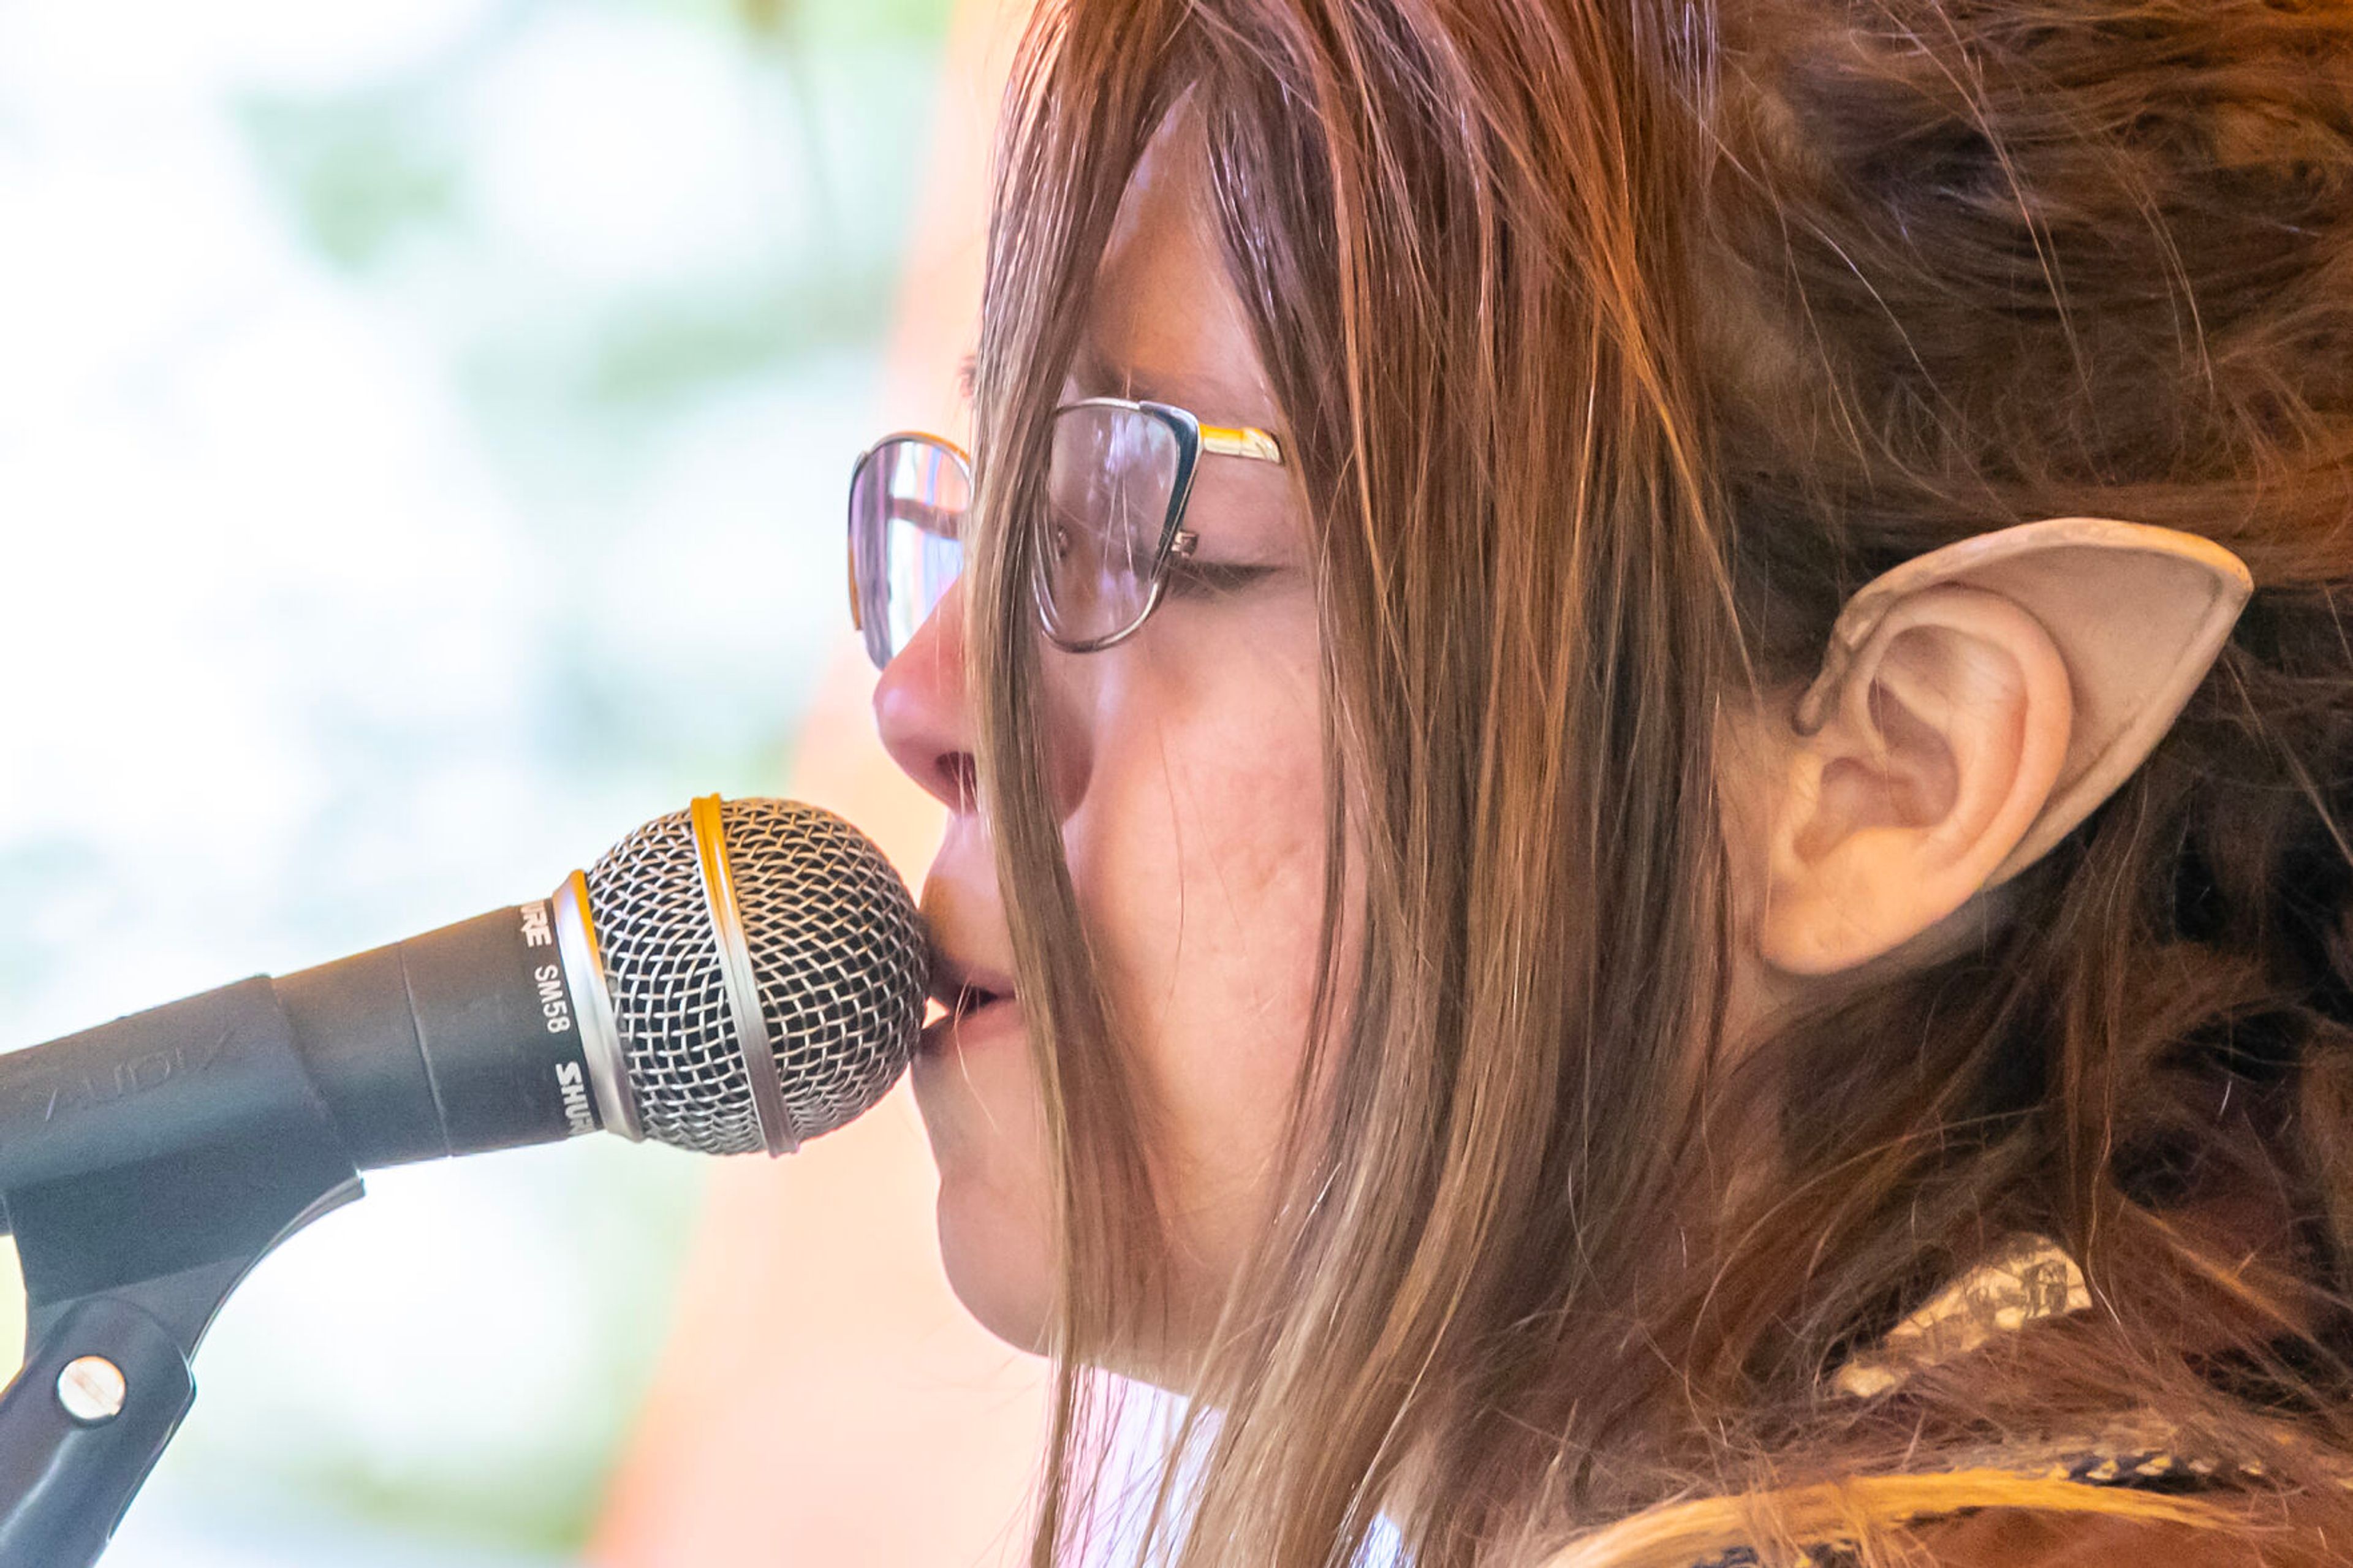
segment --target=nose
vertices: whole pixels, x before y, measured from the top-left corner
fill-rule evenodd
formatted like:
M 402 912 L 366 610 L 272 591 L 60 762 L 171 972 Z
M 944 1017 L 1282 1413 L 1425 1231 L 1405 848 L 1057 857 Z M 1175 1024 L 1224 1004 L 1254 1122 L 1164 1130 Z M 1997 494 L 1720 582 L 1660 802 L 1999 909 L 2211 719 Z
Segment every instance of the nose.
M 942 598 L 934 612 L 881 674 L 873 697 L 878 733 L 887 752 L 902 771 L 955 814 L 978 812 L 974 711 L 966 678 L 966 597 L 960 581 Z M 1085 705 L 1066 666 L 1102 657 L 1060 655 L 1048 648 L 1046 678 L 1032 697 L 1041 721 L 1046 750 L 1046 787 L 1058 820 L 1067 820 L 1085 795 L 1093 745 L 1082 717 Z
M 915 634 L 882 670 L 872 698 L 878 731 L 884 747 L 900 768 L 954 813 L 965 814 L 977 809 L 976 778 L 965 649 L 965 595 L 961 581 L 950 588 Z

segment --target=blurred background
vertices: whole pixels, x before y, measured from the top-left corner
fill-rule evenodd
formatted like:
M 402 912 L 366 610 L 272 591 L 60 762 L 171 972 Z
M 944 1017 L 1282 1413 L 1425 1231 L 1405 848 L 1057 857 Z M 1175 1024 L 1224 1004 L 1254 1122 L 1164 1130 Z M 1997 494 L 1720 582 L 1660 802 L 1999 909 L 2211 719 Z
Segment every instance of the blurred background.
M 954 425 L 954 363 L 969 344 L 987 125 L 1018 7 L 978 0 L 0 0 L 0 1047 L 20 1046 L 251 973 L 292 970 L 543 892 L 636 824 L 709 790 L 818 798 L 871 827 L 916 878 L 937 825 L 873 753 L 843 606 L 840 499 L 853 456 L 884 428 Z M 903 1096 L 791 1163 L 711 1162 L 607 1139 L 372 1175 L 369 1199 L 300 1235 L 243 1287 L 197 1359 L 199 1401 L 108 1556 L 111 1567 L 985 1563 L 1017 1538 L 1035 1438 L 1038 1371 L 964 1321 L 937 1278 L 921 1131 Z M 0 1246 L 0 1373 L 21 1341 L 13 1260 Z

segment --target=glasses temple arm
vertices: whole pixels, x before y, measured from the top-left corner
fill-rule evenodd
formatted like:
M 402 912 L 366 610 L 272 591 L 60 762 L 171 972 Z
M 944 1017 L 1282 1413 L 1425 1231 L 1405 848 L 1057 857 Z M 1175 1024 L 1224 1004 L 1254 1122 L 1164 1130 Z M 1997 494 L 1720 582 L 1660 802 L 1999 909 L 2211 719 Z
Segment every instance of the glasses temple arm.
M 1255 427 L 1232 427 L 1203 424 L 1198 426 L 1201 449 L 1206 453 L 1248 458 L 1281 464 L 1283 460 L 1281 446 L 1270 432 Z

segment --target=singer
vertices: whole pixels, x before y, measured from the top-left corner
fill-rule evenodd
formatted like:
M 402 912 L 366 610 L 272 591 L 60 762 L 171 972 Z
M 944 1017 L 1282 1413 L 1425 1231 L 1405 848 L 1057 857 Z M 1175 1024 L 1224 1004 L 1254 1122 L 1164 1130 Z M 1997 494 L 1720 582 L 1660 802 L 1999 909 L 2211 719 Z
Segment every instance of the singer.
M 887 747 L 953 814 L 925 891 L 943 1008 L 915 1061 L 952 1283 L 984 1324 L 1060 1369 L 1033 1562 L 1081 1562 L 1115 1528 L 1179 1565 L 2242 1564 L 2344 1562 L 2353 1504 L 2353 9 L 2274 0 L 1065 0 L 1032 29 L 1005 119 L 975 392 L 976 451 L 904 434 L 869 452 L 851 486 L 852 584 Z M 1189 1394 L 1185 1430 L 1140 1503 L 1092 1463 L 1117 1413 L 1111 1372 Z

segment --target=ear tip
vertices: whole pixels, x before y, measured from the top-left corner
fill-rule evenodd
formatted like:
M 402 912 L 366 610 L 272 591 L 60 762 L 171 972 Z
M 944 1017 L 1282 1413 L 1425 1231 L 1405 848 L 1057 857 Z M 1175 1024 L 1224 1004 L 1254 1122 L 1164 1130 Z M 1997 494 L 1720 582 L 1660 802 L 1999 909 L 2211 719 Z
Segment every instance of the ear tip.
M 2103 520 L 2066 519 L 2047 526 L 2072 525 L 2046 542 L 2100 545 L 2164 557 L 2199 569 L 2208 591 L 2202 605 L 2185 597 L 2176 657 L 2166 669 L 2145 669 L 2126 679 L 2112 670 L 2087 682 L 2094 690 L 2106 687 L 2121 710 L 2081 727 L 2088 755 L 2074 758 L 2075 776 L 2055 792 L 2043 814 L 1989 881 L 2003 881 L 2042 856 L 2114 791 L 2140 763 L 2171 727 L 2221 651 L 2255 587 L 2251 571 L 2235 552 L 2208 538 L 2165 528 Z
M 2168 528 L 2108 519 L 2061 518 L 2021 525 L 1984 537 L 2005 542 L 2004 554 L 2056 546 L 2081 545 L 2126 549 L 2166 557 L 2201 568 L 2212 578 L 2218 593 L 2242 605 L 2255 587 L 2252 573 L 2240 555 L 2209 537 Z

